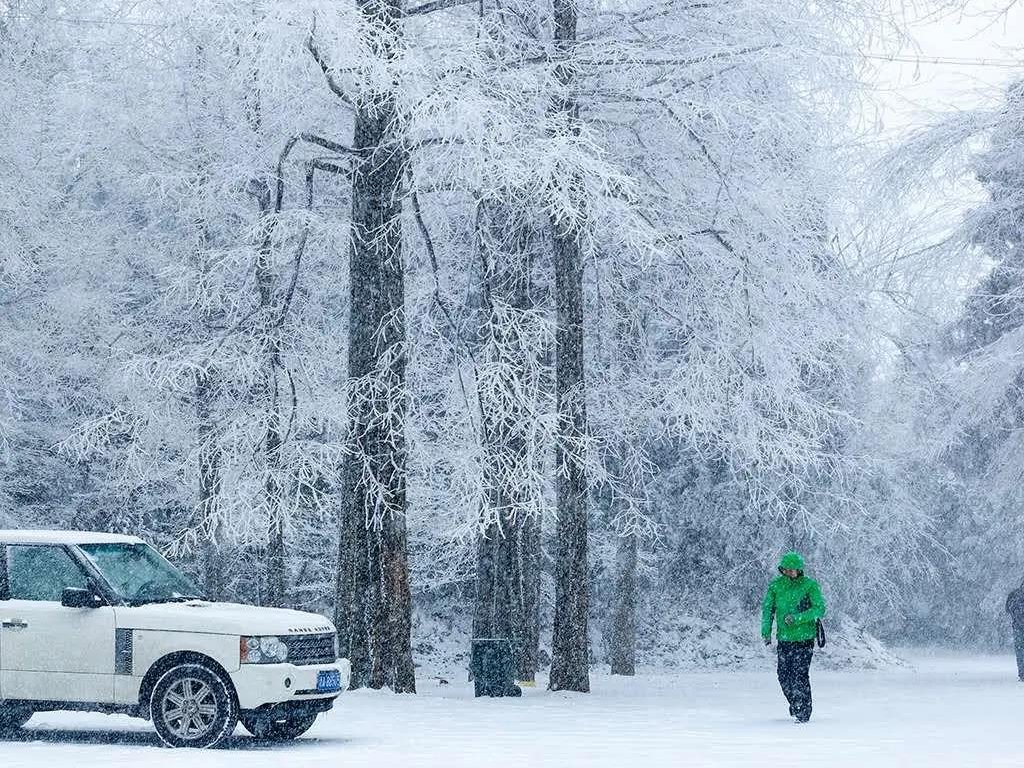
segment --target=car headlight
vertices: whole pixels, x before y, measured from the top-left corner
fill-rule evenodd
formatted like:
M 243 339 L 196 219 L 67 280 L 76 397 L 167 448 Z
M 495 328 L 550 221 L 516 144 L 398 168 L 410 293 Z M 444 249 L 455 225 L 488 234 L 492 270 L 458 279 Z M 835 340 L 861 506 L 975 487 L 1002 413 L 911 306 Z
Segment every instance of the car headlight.
M 261 664 L 280 663 L 286 661 L 288 657 L 288 646 L 277 636 L 254 636 L 246 637 L 242 636 L 240 640 L 240 662 L 244 664 Z

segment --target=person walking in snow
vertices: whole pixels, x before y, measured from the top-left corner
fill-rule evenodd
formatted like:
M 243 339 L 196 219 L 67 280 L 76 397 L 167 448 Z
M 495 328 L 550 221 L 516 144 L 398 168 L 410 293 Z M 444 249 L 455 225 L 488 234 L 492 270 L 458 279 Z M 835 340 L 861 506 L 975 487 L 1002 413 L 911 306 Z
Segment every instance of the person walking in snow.
M 769 585 L 764 598 L 762 608 L 761 634 L 766 646 L 771 646 L 773 619 L 776 625 L 778 681 L 789 704 L 789 713 L 801 724 L 811 719 L 812 701 L 809 671 L 818 630 L 818 621 L 825 616 L 826 607 L 818 583 L 804 574 L 804 560 L 797 552 L 788 552 L 781 559 L 778 566 L 779 575 Z
M 1006 609 L 1011 618 L 1014 643 L 1019 680 L 1024 682 L 1024 582 L 1009 594 L 1006 603 Z

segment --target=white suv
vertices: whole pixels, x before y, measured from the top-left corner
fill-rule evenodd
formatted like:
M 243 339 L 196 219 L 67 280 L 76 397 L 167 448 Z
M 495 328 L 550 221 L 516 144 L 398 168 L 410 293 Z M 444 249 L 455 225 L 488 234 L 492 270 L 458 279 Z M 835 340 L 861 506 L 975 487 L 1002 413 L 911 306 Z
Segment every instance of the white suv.
M 232 733 L 238 721 L 260 739 L 291 739 L 305 732 L 349 684 L 349 661 L 337 658 L 335 626 L 321 616 L 303 612 L 204 601 L 194 585 L 148 544 L 134 537 L 94 533 L 31 531 L 0 531 L 0 730 L 20 728 L 36 711 L 68 709 L 126 713 L 152 719 L 161 740 L 169 746 L 210 747 Z

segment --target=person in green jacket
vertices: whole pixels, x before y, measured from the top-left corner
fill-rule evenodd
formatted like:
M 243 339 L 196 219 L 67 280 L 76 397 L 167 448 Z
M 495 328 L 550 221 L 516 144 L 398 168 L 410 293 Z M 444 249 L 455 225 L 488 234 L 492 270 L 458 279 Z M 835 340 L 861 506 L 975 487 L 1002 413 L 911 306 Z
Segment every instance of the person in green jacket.
M 803 724 L 811 718 L 812 701 L 809 671 L 817 630 L 817 623 L 825 614 L 826 608 L 818 582 L 804 575 L 804 560 L 797 552 L 788 552 L 781 559 L 778 566 L 779 575 L 769 585 L 764 598 L 762 608 L 761 634 L 765 645 L 771 645 L 773 619 L 776 625 L 778 672 L 779 683 L 788 702 L 790 715 Z

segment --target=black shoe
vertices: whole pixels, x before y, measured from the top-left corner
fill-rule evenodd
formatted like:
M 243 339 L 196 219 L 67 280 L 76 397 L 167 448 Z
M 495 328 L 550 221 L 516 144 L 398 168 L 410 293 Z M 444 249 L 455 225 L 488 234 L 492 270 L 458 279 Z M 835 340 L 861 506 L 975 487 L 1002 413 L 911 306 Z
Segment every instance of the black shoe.
M 810 718 L 810 714 L 801 714 L 795 716 L 797 723 L 805 723 L 809 722 Z

